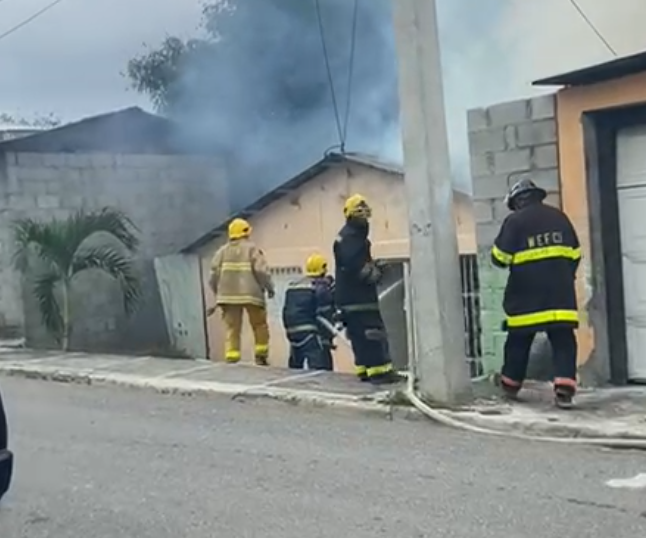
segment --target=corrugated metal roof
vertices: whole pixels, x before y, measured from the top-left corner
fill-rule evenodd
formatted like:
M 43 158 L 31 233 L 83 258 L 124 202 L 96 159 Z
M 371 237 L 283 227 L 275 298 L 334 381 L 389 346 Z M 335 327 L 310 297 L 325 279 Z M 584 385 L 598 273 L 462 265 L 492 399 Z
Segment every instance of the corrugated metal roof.
M 403 166 L 397 164 L 384 162 L 373 156 L 357 153 L 349 153 L 343 154 L 329 153 L 322 159 L 302 172 L 261 197 L 241 211 L 229 216 L 226 220 L 181 250 L 181 253 L 189 253 L 206 245 L 213 240 L 225 234 L 227 230 L 229 222 L 235 218 L 247 219 L 258 213 L 274 202 L 289 194 L 335 165 L 346 163 L 354 163 L 401 176 L 405 173 Z M 470 196 L 462 191 L 454 190 L 454 196 L 459 197 L 465 197 L 470 198 Z
M 646 51 L 632 55 L 616 59 L 606 62 L 586 67 L 580 69 L 534 81 L 531 85 L 538 86 L 584 86 L 611 80 L 646 71 Z

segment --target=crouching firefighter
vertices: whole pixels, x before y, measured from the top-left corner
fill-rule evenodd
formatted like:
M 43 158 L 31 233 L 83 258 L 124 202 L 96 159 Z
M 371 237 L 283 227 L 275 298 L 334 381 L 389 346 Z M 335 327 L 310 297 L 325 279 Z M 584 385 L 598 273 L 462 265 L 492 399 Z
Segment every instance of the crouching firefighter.
M 491 252 L 492 261 L 496 266 L 510 269 L 503 304 L 506 317 L 504 324 L 507 334 L 504 350 L 504 363 L 500 380 L 502 388 L 508 396 L 515 398 L 525 379 L 532 342 L 537 332 L 546 332 L 551 344 L 553 355 L 555 402 L 558 407 L 570 408 L 576 390 L 577 358 L 577 346 L 575 330 L 578 326 L 578 312 L 575 285 L 576 273 L 581 257 L 579 241 L 573 225 L 563 212 L 543 203 L 547 193 L 528 179 L 523 179 L 512 187 L 506 198 L 507 206 L 512 212 L 503 223 Z
M 8 491 L 11 483 L 13 467 L 13 454 L 8 449 L 8 428 L 6 416 L 1 394 L 0 395 L 0 500 Z
M 291 283 L 286 291 L 282 315 L 283 323 L 290 346 L 289 367 L 295 369 L 303 369 L 306 363 L 310 370 L 333 370 L 333 360 L 331 351 L 333 347 L 333 335 L 328 328 L 321 324 L 318 318 L 322 317 L 332 324 L 334 315 L 333 282 L 327 275 L 327 263 L 324 257 L 319 254 L 313 254 L 307 260 L 305 266 L 305 276 Z
M 356 371 L 360 379 L 378 384 L 399 382 L 399 377 L 393 369 L 389 351 L 386 330 L 380 311 L 377 285 L 383 276 L 380 267 L 371 257 L 371 243 L 368 238 L 369 230 L 369 221 L 372 211 L 363 195 L 355 194 L 346 200 L 344 207 L 345 224 L 339 233 L 334 243 L 335 273 L 335 302 L 338 309 L 354 354 Z
M 248 222 L 242 219 L 236 218 L 229 224 L 228 231 L 229 241 L 216 252 L 211 262 L 210 287 L 216 298 L 216 306 L 221 309 L 224 323 L 226 327 L 225 356 L 226 362 L 235 363 L 241 360 L 241 336 L 243 313 L 247 314 L 254 337 L 255 349 L 255 364 L 261 366 L 268 366 L 269 340 L 265 293 L 270 299 L 274 297 L 274 287 L 263 252 L 250 239 L 252 228 Z M 206 313 L 211 315 L 216 308 L 210 308 Z

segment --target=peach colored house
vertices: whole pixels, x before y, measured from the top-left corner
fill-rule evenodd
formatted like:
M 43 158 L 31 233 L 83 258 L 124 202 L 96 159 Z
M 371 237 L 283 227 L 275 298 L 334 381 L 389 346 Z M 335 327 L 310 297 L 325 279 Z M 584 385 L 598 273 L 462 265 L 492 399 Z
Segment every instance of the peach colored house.
M 286 366 L 288 348 L 281 324 L 281 314 L 283 294 L 287 284 L 301 273 L 304 261 L 312 252 L 320 252 L 328 258 L 330 270 L 334 270 L 331 249 L 338 231 L 343 224 L 342 204 L 349 195 L 358 192 L 366 196 L 373 208 L 371 235 L 374 256 L 389 261 L 389 269 L 384 287 L 391 286 L 391 291 L 384 300 L 384 314 L 392 342 L 393 354 L 405 365 L 407 350 L 403 287 L 395 284 L 403 279 L 403 264 L 409 257 L 408 226 L 403 173 L 400 167 L 385 164 L 364 156 L 330 154 L 319 162 L 258 200 L 238 214 L 231 216 L 247 218 L 253 226 L 253 240 L 265 251 L 277 288 L 277 296 L 268 302 L 268 314 L 272 338 L 269 364 L 276 366 Z M 198 255 L 201 265 L 203 304 L 211 306 L 213 298 L 208 287 L 209 264 L 214 252 L 225 240 L 229 219 L 183 250 L 184 255 Z M 455 215 L 460 252 L 475 253 L 475 230 L 470 196 L 456 191 L 454 198 Z M 220 360 L 222 354 L 223 328 L 217 312 L 206 323 L 209 356 L 211 360 Z M 335 354 L 337 371 L 353 371 L 352 355 L 341 343 Z M 247 328 L 243 341 L 243 354 L 249 361 L 252 356 L 251 336 Z
M 588 273 L 578 280 L 579 294 L 587 306 L 588 321 L 579 332 L 581 363 L 590 361 L 603 377 L 619 384 L 628 381 L 646 381 L 646 356 L 643 351 L 646 346 L 646 51 L 638 54 L 534 82 L 538 86 L 563 86 L 556 94 L 556 107 L 562 206 L 571 217 L 580 234 L 584 255 L 589 261 Z

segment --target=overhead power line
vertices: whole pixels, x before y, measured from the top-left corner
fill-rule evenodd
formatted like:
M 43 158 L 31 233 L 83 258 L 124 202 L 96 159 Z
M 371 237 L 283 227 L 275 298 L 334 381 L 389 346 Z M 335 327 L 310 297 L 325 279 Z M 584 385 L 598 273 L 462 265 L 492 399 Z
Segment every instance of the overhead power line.
M 569 0 L 572 5 L 587 24 L 602 42 L 609 51 L 617 58 L 618 54 L 612 46 L 586 14 L 579 4 L 577 0 Z
M 0 40 L 4 39 L 30 23 L 63 1 L 64 0 L 55 0 L 39 10 L 29 17 L 2 33 L 0 33 Z M 1 3 L 4 0 L 0 0 Z
M 358 21 L 358 0 L 354 1 L 348 71 L 345 114 L 343 124 L 341 121 L 341 116 L 331 67 L 324 26 L 320 0 L 314 0 L 318 22 L 323 54 L 327 76 L 330 89 L 337 131 L 340 143 L 339 147 L 342 154 L 345 153 L 345 146 L 347 135 L 350 114 L 352 85 Z

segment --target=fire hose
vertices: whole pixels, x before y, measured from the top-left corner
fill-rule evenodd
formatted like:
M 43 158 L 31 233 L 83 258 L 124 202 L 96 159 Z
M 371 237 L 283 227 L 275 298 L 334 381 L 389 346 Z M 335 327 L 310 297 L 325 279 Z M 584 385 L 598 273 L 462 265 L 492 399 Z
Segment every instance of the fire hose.
M 407 378 L 406 388 L 404 394 L 410 403 L 422 414 L 433 421 L 448 427 L 473 433 L 489 435 L 526 441 L 538 441 L 563 444 L 584 445 L 611 448 L 646 450 L 646 439 L 609 438 L 584 438 L 536 436 L 481 427 L 457 419 L 451 416 L 444 411 L 433 408 L 423 401 L 416 389 L 415 367 L 418 361 L 417 357 L 411 354 L 411 370 Z M 351 344 L 343 332 L 323 317 L 318 317 L 319 321 L 345 345 L 351 349 Z M 386 289 L 379 296 L 380 301 L 404 282 L 399 281 Z

